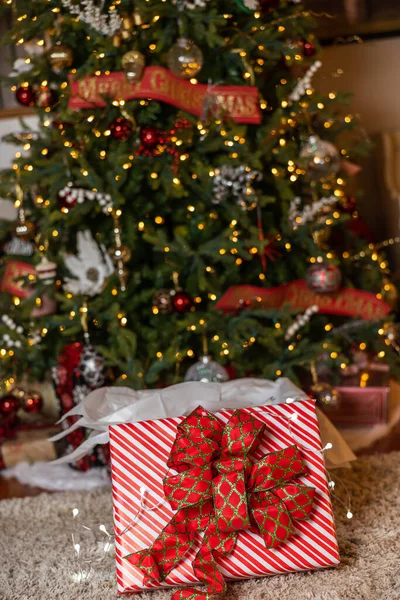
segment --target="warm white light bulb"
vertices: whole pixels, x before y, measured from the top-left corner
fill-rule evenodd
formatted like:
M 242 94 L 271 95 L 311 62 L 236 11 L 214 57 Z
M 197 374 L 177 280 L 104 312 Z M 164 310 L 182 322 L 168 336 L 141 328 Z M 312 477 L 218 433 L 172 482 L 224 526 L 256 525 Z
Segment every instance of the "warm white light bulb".
M 332 443 L 328 442 L 325 447 L 326 450 L 328 450 L 332 449 L 333 446 Z
M 350 510 L 346 513 L 348 514 L 346 515 L 348 519 L 352 519 L 353 518 L 353 514 Z
M 72 511 L 73 517 L 74 518 L 79 514 L 79 510 L 78 508 L 74 508 Z

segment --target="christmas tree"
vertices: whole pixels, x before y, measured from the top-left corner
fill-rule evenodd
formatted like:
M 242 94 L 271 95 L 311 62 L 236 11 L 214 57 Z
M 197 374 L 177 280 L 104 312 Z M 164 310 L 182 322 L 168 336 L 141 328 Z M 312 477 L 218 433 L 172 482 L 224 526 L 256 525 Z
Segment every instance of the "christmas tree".
M 399 372 L 396 330 L 390 315 L 397 298 L 383 250 L 392 240 L 378 244 L 368 240 L 358 218 L 357 201 L 346 190 L 356 158 L 366 150 L 358 122 L 346 109 L 347 97 L 334 91 L 324 97 L 313 87 L 313 76 L 320 66 L 313 14 L 296 0 L 119 0 L 111 1 L 38 0 L 13 4 L 14 26 L 3 42 L 21 45 L 24 51 L 7 81 L 21 104 L 34 107 L 41 124 L 37 133 L 22 128 L 8 139 L 19 146 L 12 168 L 1 173 L 0 194 L 18 207 L 18 222 L 2 224 L 1 362 L 2 383 L 17 383 L 23 378 L 41 380 L 61 362 L 73 361 L 74 383 L 83 385 L 83 393 L 106 382 L 140 388 L 168 385 L 186 379 L 222 381 L 229 377 L 254 376 L 274 379 L 282 375 L 311 388 L 325 402 L 335 396 L 332 388 L 360 351 Z

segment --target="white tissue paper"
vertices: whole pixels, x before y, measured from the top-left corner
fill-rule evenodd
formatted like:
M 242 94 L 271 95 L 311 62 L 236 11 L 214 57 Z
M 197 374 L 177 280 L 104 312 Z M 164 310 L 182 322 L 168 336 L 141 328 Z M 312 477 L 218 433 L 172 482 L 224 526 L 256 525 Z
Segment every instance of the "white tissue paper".
M 96 445 L 109 442 L 108 426 L 121 423 L 130 423 L 145 420 L 150 420 L 187 415 L 199 405 L 213 413 L 225 409 L 233 409 L 274 404 L 308 398 L 305 393 L 286 378 L 280 378 L 276 381 L 254 378 L 243 378 L 221 383 L 184 382 L 166 388 L 136 391 L 125 387 L 106 387 L 95 390 L 88 395 L 85 400 L 66 413 L 61 420 L 73 415 L 80 415 L 79 420 L 70 428 L 52 437 L 53 442 L 81 426 L 93 431 L 90 436 L 79 448 L 66 456 L 56 460 L 51 464 L 60 464 L 73 461 L 83 456 Z M 317 409 L 323 447 L 330 441 L 333 448 L 325 453 L 326 464 L 328 468 L 348 466 L 350 462 L 356 458 L 340 434 L 325 415 Z

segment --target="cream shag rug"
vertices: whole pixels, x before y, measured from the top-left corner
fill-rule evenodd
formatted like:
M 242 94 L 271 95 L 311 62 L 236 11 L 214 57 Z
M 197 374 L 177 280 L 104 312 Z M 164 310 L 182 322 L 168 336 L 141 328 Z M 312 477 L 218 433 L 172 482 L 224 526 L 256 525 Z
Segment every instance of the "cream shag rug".
M 400 600 L 400 504 L 399 500 L 400 466 L 400 452 L 364 458 L 356 462 L 352 471 L 341 471 L 340 476 L 351 492 L 354 518 L 349 522 L 342 506 L 336 503 L 335 508 L 337 530 L 341 551 L 342 563 L 339 567 L 318 571 L 277 576 L 231 584 L 223 600 Z M 0 501 L 0 600 L 111 600 L 116 598 L 113 556 L 109 557 L 99 566 L 91 579 L 84 583 L 74 583 L 73 574 L 76 569 L 71 540 L 72 521 L 71 514 L 72 507 L 79 507 L 85 524 L 98 527 L 101 522 L 111 528 L 111 496 L 108 489 L 84 493 L 43 494 L 33 498 Z M 168 600 L 171 596 L 171 590 L 141 594 L 142 600 Z

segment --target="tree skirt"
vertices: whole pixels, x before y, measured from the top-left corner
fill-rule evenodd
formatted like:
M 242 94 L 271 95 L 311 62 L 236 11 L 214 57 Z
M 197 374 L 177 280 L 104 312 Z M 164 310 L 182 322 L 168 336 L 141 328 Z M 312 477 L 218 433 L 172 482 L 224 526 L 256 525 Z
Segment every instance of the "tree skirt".
M 334 472 L 334 478 L 340 477 L 351 492 L 353 520 L 346 519 L 346 510 L 335 501 L 336 522 L 341 552 L 342 563 L 339 567 L 320 571 L 276 576 L 230 584 L 224 600 L 381 600 L 398 600 L 400 596 L 400 580 L 398 572 L 400 562 L 400 508 L 398 502 L 398 493 L 400 477 L 400 452 L 378 455 L 361 459 L 354 464 L 353 470 Z M 112 532 L 111 503 L 110 490 L 101 490 L 89 492 L 62 493 L 0 502 L 0 599 L 5 600 L 115 600 L 116 594 L 113 557 L 109 556 L 95 568 L 93 576 L 83 583 L 76 582 L 77 571 L 70 533 L 75 529 L 72 519 L 72 508 L 78 507 L 84 524 L 98 529 L 101 523 Z M 171 590 L 141 594 L 142 600 L 168 600 L 171 596 Z M 341 486 L 337 483 L 338 493 Z

